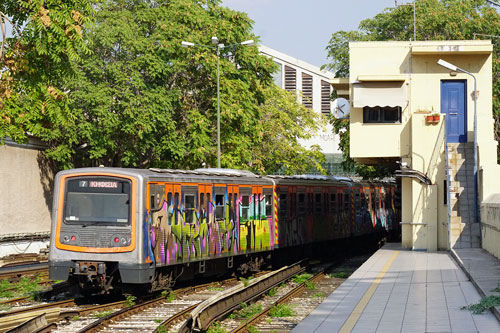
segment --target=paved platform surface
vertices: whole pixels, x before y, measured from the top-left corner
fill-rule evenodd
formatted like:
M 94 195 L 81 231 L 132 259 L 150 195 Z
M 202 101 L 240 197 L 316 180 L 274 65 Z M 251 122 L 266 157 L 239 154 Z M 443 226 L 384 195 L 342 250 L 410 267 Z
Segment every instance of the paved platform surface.
M 470 311 L 459 309 L 463 306 L 478 303 L 481 297 L 471 281 L 448 252 L 431 253 L 402 250 L 399 244 L 387 244 L 371 257 L 303 321 L 293 329 L 293 333 L 312 332 L 474 332 L 500 332 L 500 324 L 492 313 L 488 311 L 474 316 Z M 479 262 L 486 252 L 477 251 L 461 252 L 461 250 L 453 255 L 468 257 L 468 263 L 476 267 L 476 277 L 481 278 L 482 265 L 474 265 L 470 262 Z M 467 265 L 463 260 L 461 264 Z M 499 262 L 493 257 L 494 261 Z

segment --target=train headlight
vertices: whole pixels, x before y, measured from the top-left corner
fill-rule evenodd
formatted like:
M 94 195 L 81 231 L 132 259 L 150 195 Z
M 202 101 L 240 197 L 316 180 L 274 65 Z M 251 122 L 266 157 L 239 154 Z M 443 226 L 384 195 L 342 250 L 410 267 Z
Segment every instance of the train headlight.
M 113 234 L 111 238 L 111 246 L 117 247 L 120 246 L 126 246 L 130 245 L 131 241 L 130 235 L 124 234 Z
M 75 233 L 64 233 L 60 236 L 62 236 L 62 242 L 68 244 L 78 244 L 79 242 L 79 235 Z

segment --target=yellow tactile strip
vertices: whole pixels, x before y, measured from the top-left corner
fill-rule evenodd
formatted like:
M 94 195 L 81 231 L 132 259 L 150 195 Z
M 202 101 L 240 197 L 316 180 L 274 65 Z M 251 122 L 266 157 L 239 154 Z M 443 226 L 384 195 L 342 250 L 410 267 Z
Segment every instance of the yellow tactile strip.
M 389 268 L 393 262 L 400 252 L 401 251 L 395 251 L 382 269 L 356 306 L 344 324 L 341 328 L 339 332 L 346 333 L 351 332 L 361 316 L 364 310 Z

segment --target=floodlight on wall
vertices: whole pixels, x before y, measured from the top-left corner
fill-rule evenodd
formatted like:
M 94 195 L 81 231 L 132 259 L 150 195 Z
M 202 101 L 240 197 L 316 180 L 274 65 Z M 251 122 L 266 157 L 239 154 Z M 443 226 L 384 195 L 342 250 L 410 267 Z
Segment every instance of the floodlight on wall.
M 217 45 L 218 43 L 218 38 L 215 36 L 214 35 L 211 39 L 212 44 Z
M 441 59 L 439 59 L 437 63 L 442 66 L 446 68 L 451 70 L 452 71 L 457 71 L 458 67 L 445 61 Z

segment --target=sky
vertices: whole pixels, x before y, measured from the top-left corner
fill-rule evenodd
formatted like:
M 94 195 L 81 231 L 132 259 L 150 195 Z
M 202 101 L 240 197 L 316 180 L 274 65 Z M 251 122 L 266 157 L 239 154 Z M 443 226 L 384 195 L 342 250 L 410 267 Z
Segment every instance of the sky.
M 254 22 L 253 33 L 260 37 L 260 43 L 276 50 L 319 67 L 329 62 L 327 58 L 327 53 L 325 49 L 333 33 L 339 30 L 356 30 L 361 20 L 371 18 L 380 13 L 386 8 L 395 6 L 395 4 L 412 3 L 411 1 L 393 0 L 223 0 L 221 4 L 235 10 L 246 12 Z

